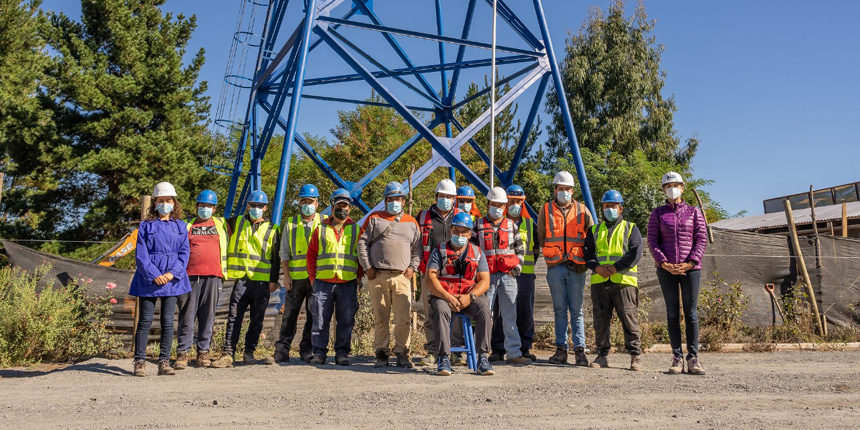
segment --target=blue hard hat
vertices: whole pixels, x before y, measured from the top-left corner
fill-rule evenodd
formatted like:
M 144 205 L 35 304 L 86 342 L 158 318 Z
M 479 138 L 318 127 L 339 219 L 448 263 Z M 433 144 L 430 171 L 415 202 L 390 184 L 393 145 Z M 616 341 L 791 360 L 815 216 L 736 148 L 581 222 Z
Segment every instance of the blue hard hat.
M 208 204 L 217 205 L 217 195 L 214 191 L 206 189 L 200 192 L 196 200 L 197 203 L 203 203 Z
M 306 198 L 319 198 L 319 190 L 315 185 L 311 184 L 305 184 L 300 188 L 299 195 L 299 199 Z
M 517 185 L 511 185 L 506 189 L 506 193 L 508 196 L 519 197 L 524 197 L 525 195 L 524 189 L 521 186 Z
M 266 193 L 261 190 L 256 190 L 251 192 L 248 199 L 248 203 L 264 204 L 268 204 L 268 199 Z
M 386 185 L 384 192 L 384 198 L 393 197 L 404 197 L 405 195 L 402 185 L 398 182 L 391 182 Z
M 338 202 L 343 200 L 347 201 L 351 206 L 352 202 L 352 198 L 348 191 L 342 188 L 337 188 L 339 189 L 334 190 L 330 198 L 330 204 L 334 205 Z
M 471 215 L 465 212 L 461 212 L 453 216 L 452 222 L 452 226 L 457 226 L 469 228 L 473 228 L 474 226 Z
M 468 197 L 475 198 L 475 194 L 473 189 L 469 186 L 463 185 L 464 186 L 460 186 L 457 190 L 457 197 Z
M 609 190 L 604 193 L 601 199 L 601 203 L 614 203 L 623 204 L 623 198 L 620 192 L 616 190 Z

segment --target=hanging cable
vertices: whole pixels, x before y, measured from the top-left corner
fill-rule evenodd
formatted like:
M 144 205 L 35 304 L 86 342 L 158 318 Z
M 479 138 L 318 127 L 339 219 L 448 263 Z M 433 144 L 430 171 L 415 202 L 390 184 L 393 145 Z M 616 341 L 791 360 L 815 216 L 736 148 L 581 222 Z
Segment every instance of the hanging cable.
M 496 111 L 495 107 L 496 103 L 496 38 L 497 4 L 497 0 L 493 0 L 492 29 L 492 42 L 491 65 L 491 100 L 490 113 L 491 117 L 490 128 L 490 181 L 489 188 L 492 189 L 494 185 L 495 153 L 495 121 Z

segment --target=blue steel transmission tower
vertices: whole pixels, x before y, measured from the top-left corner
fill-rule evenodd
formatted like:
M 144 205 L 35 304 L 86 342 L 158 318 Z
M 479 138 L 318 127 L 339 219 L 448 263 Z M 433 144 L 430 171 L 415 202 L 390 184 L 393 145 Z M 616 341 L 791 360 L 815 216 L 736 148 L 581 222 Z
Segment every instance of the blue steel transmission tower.
M 489 167 L 490 158 L 474 140 L 475 134 L 490 123 L 490 109 L 484 112 L 470 124 L 460 124 L 454 113 L 467 103 L 491 92 L 490 86 L 469 97 L 457 101 L 463 71 L 474 69 L 489 69 L 492 44 L 480 41 L 472 29 L 477 14 L 492 12 L 493 0 L 446 0 L 465 7 L 462 27 L 457 26 L 457 38 L 443 33 L 443 0 L 390 0 L 403 2 L 432 4 L 436 16 L 425 17 L 435 21 L 435 33 L 384 24 L 377 13 L 386 1 L 375 0 L 305 0 L 299 5 L 302 16 L 286 16 L 290 0 L 242 0 L 250 11 L 257 9 L 265 12 L 265 20 L 256 33 L 252 20 L 248 28 L 238 26 L 233 40 L 258 49 L 256 61 L 247 75 L 226 72 L 225 82 L 245 90 L 247 99 L 244 120 L 217 117 L 215 123 L 239 138 L 232 167 L 209 167 L 232 176 L 225 212 L 228 217 L 238 208 L 243 208 L 250 191 L 261 188 L 261 161 L 266 157 L 270 141 L 278 129 L 284 134 L 276 191 L 271 205 L 273 222 L 280 223 L 289 173 L 291 156 L 296 146 L 319 167 L 336 186 L 349 190 L 359 208 L 366 214 L 376 202 L 370 205 L 361 198 L 363 188 L 423 138 L 431 144 L 434 154 L 413 176 L 413 187 L 439 168 L 449 168 L 452 176 L 456 170 L 483 194 L 489 190 L 487 184 L 460 160 L 459 150 L 469 144 Z M 557 62 L 552 46 L 541 0 L 497 1 L 499 24 L 517 36 L 518 44 L 496 45 L 497 65 L 517 68 L 514 72 L 499 80 L 498 86 L 509 84 L 511 88 L 496 100 L 496 112 L 502 112 L 532 87 L 536 86 L 511 164 L 503 169 L 493 166 L 496 178 L 504 186 L 511 185 L 551 78 L 555 88 L 584 202 L 594 215 L 594 209 Z M 417 133 L 355 183 L 339 176 L 335 167 L 321 157 L 303 137 L 297 126 L 303 99 L 337 103 L 371 104 L 393 108 Z M 307 78 L 305 72 L 321 45 L 330 48 L 350 69 L 349 73 Z M 397 67 L 386 66 L 383 60 L 344 35 L 345 28 L 378 33 L 385 39 L 383 44 L 400 61 Z M 314 89 L 339 84 L 357 82 L 368 85 L 384 102 L 339 95 L 314 95 Z M 433 42 L 438 52 L 438 61 L 418 65 L 405 47 L 406 38 Z M 529 28 L 508 3 L 532 13 L 536 28 Z M 417 102 L 407 104 L 391 85 L 396 82 Z M 482 53 L 477 58 L 466 59 L 466 49 Z M 429 78 L 438 74 L 441 86 L 435 88 Z M 445 136 L 436 136 L 432 130 L 444 125 Z M 451 62 L 446 57 L 446 47 L 457 53 Z

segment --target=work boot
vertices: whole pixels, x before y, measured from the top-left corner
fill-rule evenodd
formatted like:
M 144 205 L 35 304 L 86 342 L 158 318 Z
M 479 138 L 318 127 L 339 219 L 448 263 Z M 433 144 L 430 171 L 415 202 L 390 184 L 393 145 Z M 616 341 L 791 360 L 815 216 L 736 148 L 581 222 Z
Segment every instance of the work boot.
M 306 353 L 301 353 L 301 360 L 305 362 L 305 363 L 309 363 L 313 360 L 314 356 L 313 353 L 309 352 L 304 352 Z
M 375 368 L 383 368 L 389 366 L 389 354 L 381 350 L 376 352 L 376 361 L 374 365 Z
M 341 366 L 350 366 L 350 362 L 348 357 L 345 353 L 341 355 L 337 355 L 335 361 L 336 365 Z
M 687 372 L 692 375 L 705 375 L 705 370 L 698 361 L 697 357 L 693 357 L 687 360 Z
M 210 367 L 215 368 L 229 368 L 233 367 L 233 359 L 232 354 L 223 354 L 219 359 L 211 362 Z
M 209 354 L 209 351 L 198 351 L 196 359 L 196 367 L 201 368 L 205 368 L 211 366 L 212 361 Z
M 146 365 L 145 360 L 141 359 L 137 359 L 139 360 L 134 360 L 133 365 L 133 372 L 134 376 L 139 377 L 144 377 L 145 375 L 145 369 Z
M 673 357 L 672 362 L 669 369 L 667 373 L 670 374 L 682 374 L 684 369 L 682 357 Z
M 178 352 L 177 357 L 174 363 L 173 368 L 176 370 L 186 370 L 188 363 L 188 356 L 187 352 Z
M 454 366 L 467 366 L 468 364 L 467 360 L 465 359 L 463 354 L 461 353 L 453 353 L 451 356 L 451 364 Z
M 274 362 L 279 363 L 288 362 L 290 361 L 289 354 L 289 350 L 279 350 L 274 352 L 273 358 Z
M 312 359 L 309 362 L 309 364 L 314 365 L 324 365 L 326 361 L 326 356 L 321 354 L 314 354 Z
M 530 365 L 532 364 L 532 360 L 528 358 L 520 356 L 521 357 L 509 358 L 505 362 L 510 365 Z
M 396 365 L 403 368 L 410 369 L 414 368 L 414 365 L 408 353 L 397 353 L 396 356 Z
M 578 366 L 586 366 L 586 368 L 589 364 L 588 360 L 583 347 L 578 347 L 576 348 L 575 349 L 575 354 L 576 358 L 575 365 Z
M 175 375 L 174 369 L 170 366 L 169 360 L 160 360 L 158 366 L 158 374 L 159 376 L 164 375 Z
M 449 359 L 447 356 L 441 356 L 439 360 L 437 368 L 437 375 L 442 376 L 449 376 L 453 373 L 453 369 L 451 367 Z
M 436 365 L 437 363 L 437 358 L 436 354 L 431 353 L 427 353 L 425 357 L 420 360 L 419 365 L 424 366 L 429 366 Z
M 590 367 L 597 368 L 609 368 L 608 359 L 606 356 L 602 355 L 598 355 L 598 356 L 590 365 Z
M 494 369 L 490 364 L 487 357 L 481 357 L 478 364 L 477 373 L 483 376 L 489 376 L 494 375 Z
M 499 362 L 504 361 L 504 359 L 505 353 L 503 352 L 494 351 L 488 358 L 489 363 L 490 362 Z
M 536 355 L 532 353 L 528 350 L 522 350 L 522 356 L 530 359 L 534 362 L 538 361 Z
M 631 357 L 630 371 L 641 371 L 642 369 L 640 356 L 636 355 L 635 355 Z
M 270 365 L 275 364 L 274 358 L 270 356 L 265 357 L 259 360 L 254 357 L 254 352 L 244 352 L 243 355 L 243 365 L 257 365 L 261 364 L 266 365 Z
M 568 354 L 566 346 L 557 346 L 556 352 L 549 358 L 548 362 L 551 364 L 568 364 Z

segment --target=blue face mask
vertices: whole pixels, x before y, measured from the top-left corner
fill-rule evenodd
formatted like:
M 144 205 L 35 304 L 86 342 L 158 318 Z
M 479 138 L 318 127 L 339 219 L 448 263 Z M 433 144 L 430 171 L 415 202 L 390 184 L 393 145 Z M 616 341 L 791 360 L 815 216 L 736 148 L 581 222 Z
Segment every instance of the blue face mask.
M 399 214 L 402 210 L 402 203 L 399 201 L 392 201 L 386 203 L 386 211 L 391 214 L 394 215 Z
M 305 204 L 301 205 L 301 210 L 302 214 L 306 216 L 310 216 L 314 214 L 316 211 L 316 205 L 314 204 Z
M 437 200 L 436 206 L 441 210 L 444 211 L 450 211 L 453 205 L 453 199 L 451 198 L 439 197 Z
M 502 217 L 503 215 L 503 208 L 495 207 L 490 207 L 489 210 L 489 215 L 494 219 L 498 219 Z
M 165 203 L 158 203 L 156 206 L 156 211 L 163 216 L 170 214 L 173 210 L 174 206 L 173 204 Z
M 509 214 L 513 217 L 519 217 L 521 214 L 522 206 L 520 205 L 515 204 L 508 207 L 508 214 Z
M 469 237 L 470 236 L 464 236 L 452 235 L 451 240 L 451 242 L 455 247 L 460 248 L 464 246 L 468 243 Z
M 204 220 L 209 219 L 212 215 L 214 211 L 214 209 L 209 207 L 199 207 L 197 211 L 199 217 Z
M 570 202 L 572 198 L 572 193 L 569 191 L 558 191 L 556 194 L 558 202 L 564 204 L 566 204 Z
M 607 221 L 615 221 L 618 217 L 618 210 L 615 208 L 607 208 L 603 210 L 604 216 Z
M 260 219 L 263 215 L 264 212 L 262 208 L 255 208 L 253 207 L 249 209 L 249 215 L 252 220 L 256 220 Z
M 463 202 L 458 204 L 458 208 L 463 211 L 468 213 L 470 212 L 472 207 L 472 203 L 467 203 Z

